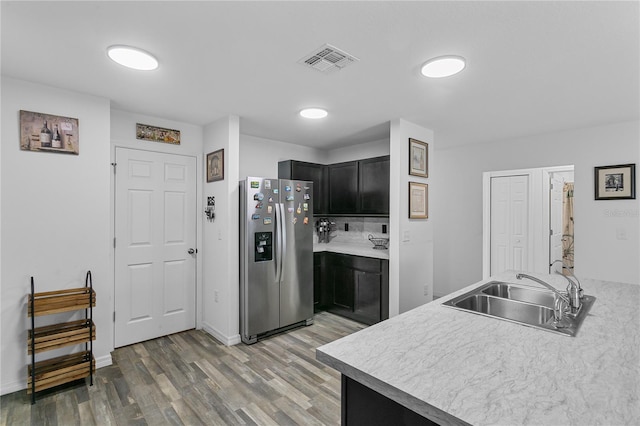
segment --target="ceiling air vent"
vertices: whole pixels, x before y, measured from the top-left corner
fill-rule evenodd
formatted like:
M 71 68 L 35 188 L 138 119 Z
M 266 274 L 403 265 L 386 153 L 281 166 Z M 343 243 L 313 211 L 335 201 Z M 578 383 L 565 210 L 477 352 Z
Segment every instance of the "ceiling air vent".
M 359 60 L 359 59 L 335 47 L 328 44 L 325 45 L 307 55 L 297 62 L 301 64 L 326 74 L 345 68 L 346 66 Z

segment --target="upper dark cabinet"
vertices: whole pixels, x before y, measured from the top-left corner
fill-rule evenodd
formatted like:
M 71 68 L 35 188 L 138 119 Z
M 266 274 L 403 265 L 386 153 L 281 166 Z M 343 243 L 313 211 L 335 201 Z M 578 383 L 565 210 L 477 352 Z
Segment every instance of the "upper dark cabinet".
M 358 164 L 355 160 L 351 162 L 333 164 L 328 166 L 329 193 L 328 195 L 329 201 L 329 213 L 334 214 L 349 214 L 356 213 L 358 208 Z
M 389 198 L 390 156 L 384 156 L 361 160 L 327 165 L 323 165 L 292 160 L 278 162 L 278 178 L 285 179 L 307 180 L 314 182 L 314 215 L 364 215 L 389 216 Z
M 326 182 L 327 166 L 319 164 L 305 162 L 292 160 L 278 162 L 278 179 L 287 179 L 313 181 L 313 211 L 314 215 L 327 214 L 327 193 Z
M 389 194 L 390 172 L 390 157 L 386 156 L 363 160 L 359 160 L 359 213 L 364 214 L 389 214 Z

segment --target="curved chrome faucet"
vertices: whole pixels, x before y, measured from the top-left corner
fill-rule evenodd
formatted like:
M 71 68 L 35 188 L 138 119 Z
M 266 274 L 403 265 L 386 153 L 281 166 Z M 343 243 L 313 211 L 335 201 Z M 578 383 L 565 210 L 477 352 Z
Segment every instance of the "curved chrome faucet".
M 559 259 L 551 263 L 551 266 L 559 262 L 561 263 L 563 267 L 575 281 L 570 280 L 568 276 L 556 271 L 556 273 L 564 277 L 568 282 L 567 290 L 571 304 L 571 312 L 574 314 L 578 312 L 582 304 L 583 295 L 583 291 L 581 287 L 580 283 L 578 279 L 564 262 L 563 260 Z
M 571 301 L 568 297 L 549 284 L 542 280 L 533 276 L 527 274 L 521 273 L 517 273 L 515 277 L 519 280 L 526 278 L 535 282 L 543 286 L 548 289 L 554 293 L 554 321 L 555 325 L 559 327 L 563 327 L 562 322 L 563 317 L 566 309 L 570 309 L 573 313 L 573 309 Z

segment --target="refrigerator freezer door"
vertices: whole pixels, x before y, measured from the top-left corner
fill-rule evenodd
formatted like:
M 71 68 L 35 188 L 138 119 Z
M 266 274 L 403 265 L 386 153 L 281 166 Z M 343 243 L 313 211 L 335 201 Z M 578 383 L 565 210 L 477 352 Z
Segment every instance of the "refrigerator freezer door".
M 313 215 L 313 182 L 286 180 L 280 180 L 280 201 L 283 213 L 283 237 L 284 241 L 283 248 L 281 281 L 280 286 L 280 328 L 313 318 L 313 228 L 314 224 Z
M 280 323 L 279 312 L 279 302 L 278 261 L 279 244 L 276 214 L 276 206 L 279 201 L 278 180 L 253 177 L 249 177 L 240 183 L 240 282 L 240 330 L 242 340 L 248 343 L 259 334 L 278 328 Z

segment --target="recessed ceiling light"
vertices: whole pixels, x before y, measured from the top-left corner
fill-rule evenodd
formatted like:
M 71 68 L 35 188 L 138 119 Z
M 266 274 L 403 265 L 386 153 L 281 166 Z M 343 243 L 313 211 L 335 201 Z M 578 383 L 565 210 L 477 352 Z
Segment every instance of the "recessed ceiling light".
M 122 65 L 133 69 L 146 71 L 158 68 L 158 62 L 156 58 L 149 53 L 143 50 L 129 46 L 119 45 L 115 45 L 107 48 L 108 56 L 114 61 Z
M 312 119 L 320 119 L 325 117 L 329 114 L 326 110 L 319 108 L 307 108 L 300 111 L 300 115 L 305 118 Z
M 429 60 L 422 66 L 421 73 L 425 76 L 435 78 L 447 77 L 458 73 L 464 69 L 466 64 L 465 59 L 459 56 L 441 56 Z

